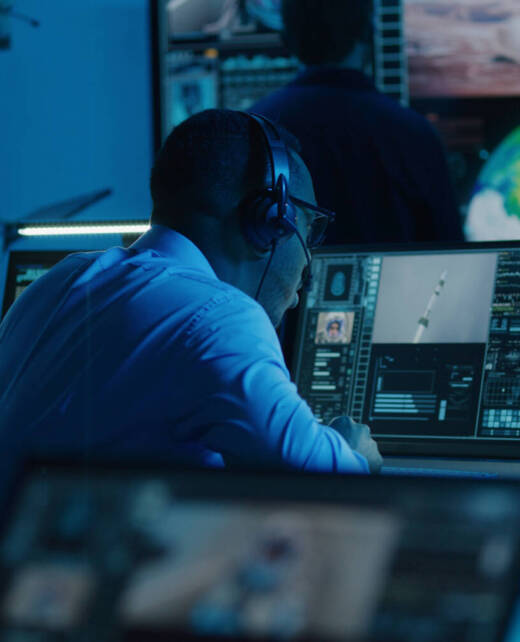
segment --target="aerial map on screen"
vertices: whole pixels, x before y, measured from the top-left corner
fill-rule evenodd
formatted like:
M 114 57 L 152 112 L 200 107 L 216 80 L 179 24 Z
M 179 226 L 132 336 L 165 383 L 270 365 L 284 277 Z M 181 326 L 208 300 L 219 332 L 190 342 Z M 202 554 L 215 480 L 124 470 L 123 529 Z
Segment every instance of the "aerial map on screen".
M 520 95 L 520 0 L 405 0 L 405 18 L 410 91 L 411 97 L 491 97 Z

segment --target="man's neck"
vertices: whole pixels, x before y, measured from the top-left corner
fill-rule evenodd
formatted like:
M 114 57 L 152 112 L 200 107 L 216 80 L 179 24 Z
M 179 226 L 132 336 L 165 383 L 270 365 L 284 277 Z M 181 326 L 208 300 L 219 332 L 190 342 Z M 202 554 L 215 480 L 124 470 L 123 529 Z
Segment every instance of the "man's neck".
M 219 279 L 239 289 L 253 298 L 262 272 L 263 262 L 254 259 L 248 244 L 244 241 L 238 227 L 234 229 L 230 223 L 226 224 L 225 234 L 222 233 L 222 222 L 213 217 L 198 217 L 204 224 L 179 230 L 196 245 L 206 258 Z

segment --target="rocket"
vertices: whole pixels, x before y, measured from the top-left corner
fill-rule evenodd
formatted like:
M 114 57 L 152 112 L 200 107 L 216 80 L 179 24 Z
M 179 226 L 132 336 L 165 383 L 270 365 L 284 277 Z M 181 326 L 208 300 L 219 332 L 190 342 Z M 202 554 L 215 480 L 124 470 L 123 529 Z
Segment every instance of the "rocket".
M 434 289 L 434 291 L 430 298 L 426 308 L 423 314 L 418 321 L 418 325 L 413 342 L 415 344 L 420 343 L 425 330 L 428 328 L 430 315 L 435 303 L 441 292 L 445 284 L 448 271 L 444 270 L 441 274 L 440 278 Z

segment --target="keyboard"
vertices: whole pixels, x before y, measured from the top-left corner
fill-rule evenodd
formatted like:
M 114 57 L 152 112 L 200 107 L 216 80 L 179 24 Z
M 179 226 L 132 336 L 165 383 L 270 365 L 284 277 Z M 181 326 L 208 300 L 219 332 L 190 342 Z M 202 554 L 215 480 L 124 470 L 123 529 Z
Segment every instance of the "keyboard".
M 383 466 L 380 472 L 384 475 L 404 475 L 434 477 L 481 478 L 497 478 L 500 476 L 496 473 L 460 470 L 411 467 L 401 467 Z

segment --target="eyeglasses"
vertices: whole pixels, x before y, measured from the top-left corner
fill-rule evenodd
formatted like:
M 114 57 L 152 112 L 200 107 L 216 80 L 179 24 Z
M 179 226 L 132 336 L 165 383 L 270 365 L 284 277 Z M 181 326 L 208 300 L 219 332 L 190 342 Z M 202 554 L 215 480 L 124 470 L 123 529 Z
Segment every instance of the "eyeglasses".
M 313 217 L 309 227 L 306 242 L 309 249 L 314 249 L 319 246 L 323 242 L 328 225 L 335 220 L 336 214 L 332 211 L 312 204 L 296 197 L 290 196 L 290 200 L 297 206 L 305 210 L 308 215 Z

